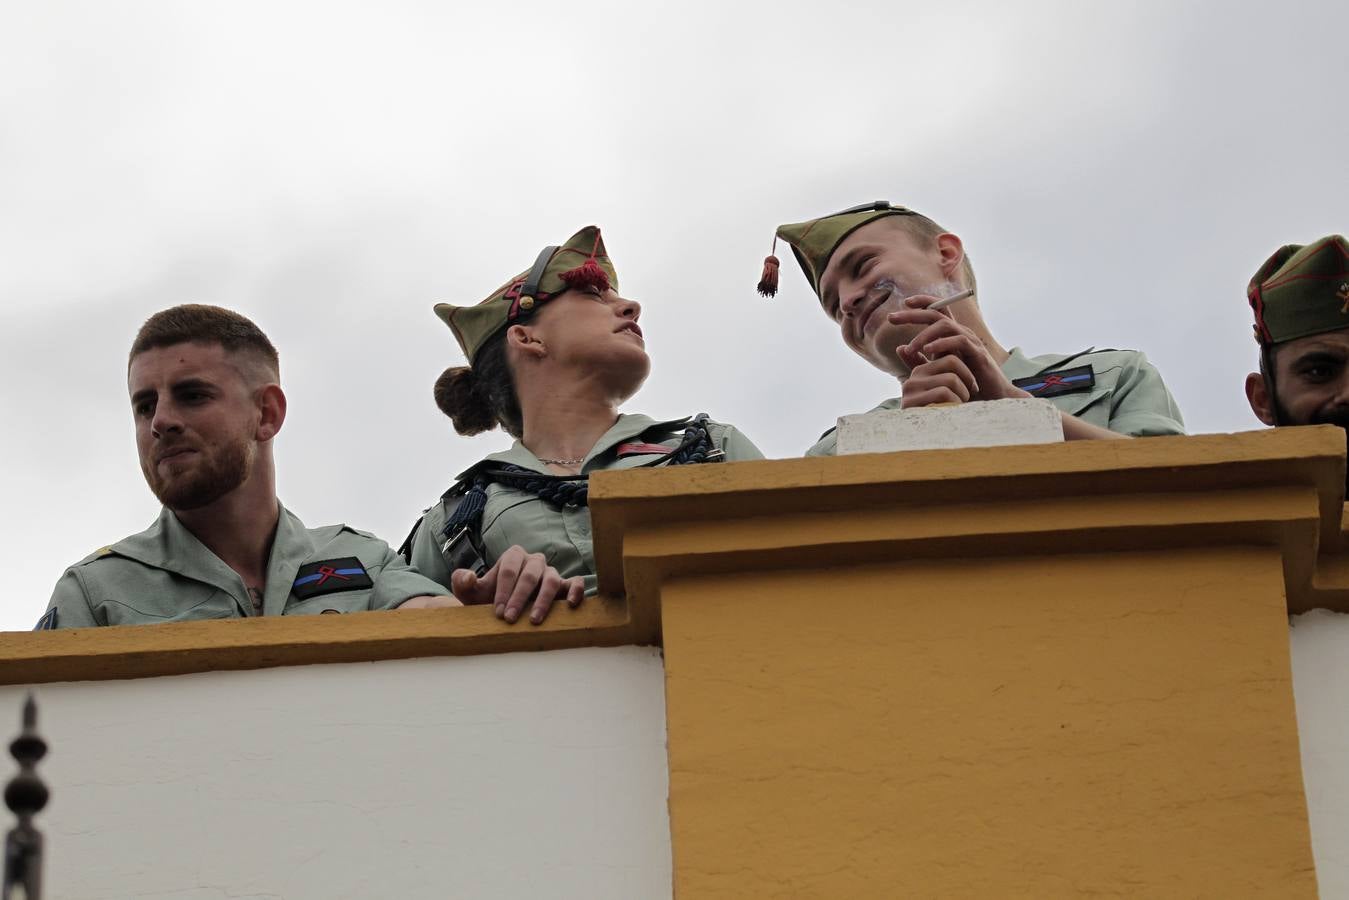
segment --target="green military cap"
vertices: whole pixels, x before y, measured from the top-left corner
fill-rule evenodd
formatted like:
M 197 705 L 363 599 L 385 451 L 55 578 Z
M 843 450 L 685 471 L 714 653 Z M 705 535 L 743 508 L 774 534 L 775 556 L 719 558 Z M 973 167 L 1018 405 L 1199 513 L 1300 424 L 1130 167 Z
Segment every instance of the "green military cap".
M 790 245 L 797 260 L 818 297 L 820 293 L 820 279 L 833 253 L 840 243 L 855 230 L 880 218 L 898 215 L 919 215 L 908 208 L 893 205 L 887 201 L 876 201 L 849 208 L 833 214 L 804 222 L 779 226 L 775 233 L 774 252 L 779 238 Z M 777 293 L 779 260 L 771 254 L 765 261 L 764 270 L 758 287 L 759 293 L 765 296 L 773 296 Z
M 1332 235 L 1307 245 L 1286 245 L 1274 253 L 1252 278 L 1248 287 L 1248 300 L 1254 312 L 1256 340 L 1263 345 L 1276 344 L 1319 333 L 1349 328 L 1349 242 L 1342 236 Z
M 615 268 L 606 253 L 599 227 L 591 225 L 578 231 L 562 245 L 545 247 L 540 253 L 533 266 L 508 281 L 479 303 L 467 307 L 441 303 L 434 307 L 436 314 L 450 327 L 471 365 L 478 351 L 488 339 L 511 323 L 525 319 L 543 303 L 570 288 L 594 287 L 617 290 L 618 283 Z

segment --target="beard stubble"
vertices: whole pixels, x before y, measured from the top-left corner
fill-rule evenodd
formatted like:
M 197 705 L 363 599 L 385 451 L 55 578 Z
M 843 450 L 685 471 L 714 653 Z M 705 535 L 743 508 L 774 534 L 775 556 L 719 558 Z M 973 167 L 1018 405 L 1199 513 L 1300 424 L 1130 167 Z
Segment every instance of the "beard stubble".
M 151 464 L 149 468 L 143 467 L 143 473 L 152 492 L 162 504 L 172 510 L 190 510 L 209 505 L 240 486 L 247 478 L 252 468 L 255 449 L 250 442 L 239 440 L 217 446 L 209 453 L 205 450 L 198 450 L 199 461 L 196 470 L 167 477 L 161 476 L 158 466 Z

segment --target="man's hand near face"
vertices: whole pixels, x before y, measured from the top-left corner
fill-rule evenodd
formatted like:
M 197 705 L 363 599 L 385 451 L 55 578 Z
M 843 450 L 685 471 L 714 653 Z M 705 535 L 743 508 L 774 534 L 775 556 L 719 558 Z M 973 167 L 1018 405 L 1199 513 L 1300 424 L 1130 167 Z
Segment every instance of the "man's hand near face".
M 922 328 L 908 343 L 897 348 L 898 356 L 912 372 L 902 385 L 901 408 L 915 408 L 938 403 L 958 403 L 987 400 L 1029 398 L 1030 394 L 1012 384 L 985 346 L 971 330 L 958 323 L 946 313 L 926 309 L 936 298 L 921 296 L 905 300 L 906 308 L 888 314 L 888 321 L 893 325 L 916 326 Z
M 907 308 L 888 314 L 891 324 L 917 326 L 922 329 L 910 342 L 897 348 L 898 357 L 911 369 L 911 375 L 902 383 L 901 408 L 916 408 L 939 403 L 960 403 L 974 401 L 1031 398 L 1031 394 L 1015 386 L 1002 371 L 1001 366 L 975 334 L 943 312 L 926 309 L 936 298 L 913 297 L 904 301 Z M 1065 439 L 1125 439 L 1129 437 L 1092 424 L 1060 411 Z

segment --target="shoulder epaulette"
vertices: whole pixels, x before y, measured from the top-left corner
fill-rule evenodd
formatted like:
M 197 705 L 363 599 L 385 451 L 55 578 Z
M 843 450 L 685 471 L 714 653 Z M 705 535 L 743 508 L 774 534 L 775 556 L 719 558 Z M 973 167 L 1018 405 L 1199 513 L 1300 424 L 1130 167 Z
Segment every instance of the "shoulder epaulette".
M 111 545 L 100 548 L 79 561 L 74 565 L 84 565 L 110 556 L 117 555 Z
M 345 523 L 342 523 L 338 526 L 340 530 L 344 530 L 363 537 L 378 540 L 380 539 L 373 533 L 356 528 Z

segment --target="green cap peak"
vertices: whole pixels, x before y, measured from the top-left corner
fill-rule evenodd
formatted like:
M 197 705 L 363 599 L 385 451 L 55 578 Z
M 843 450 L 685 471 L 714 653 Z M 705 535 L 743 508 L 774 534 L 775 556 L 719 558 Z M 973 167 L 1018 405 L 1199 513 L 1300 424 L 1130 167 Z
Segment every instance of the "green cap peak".
M 1286 245 L 1274 253 L 1251 279 L 1247 293 L 1255 318 L 1255 334 L 1257 342 L 1267 346 L 1325 332 L 1349 329 L 1349 244 L 1342 235 L 1330 235 L 1307 245 Z
M 450 328 L 471 365 L 484 343 L 509 324 L 526 319 L 544 303 L 568 289 L 585 287 L 618 288 L 617 273 L 608 257 L 598 226 L 591 225 L 581 229 L 563 244 L 544 248 L 532 266 L 506 282 L 477 304 L 462 307 L 442 302 L 434 306 L 435 312 Z

